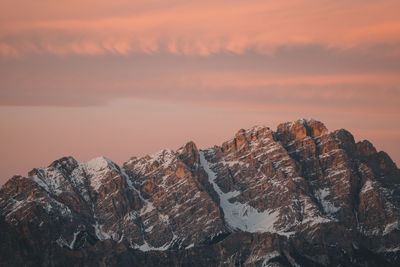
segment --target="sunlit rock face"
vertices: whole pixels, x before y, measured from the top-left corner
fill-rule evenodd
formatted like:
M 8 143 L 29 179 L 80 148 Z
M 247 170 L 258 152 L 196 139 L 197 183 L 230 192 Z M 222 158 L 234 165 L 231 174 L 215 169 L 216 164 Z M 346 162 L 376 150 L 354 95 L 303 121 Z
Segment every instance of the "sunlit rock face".
M 134 157 L 120 166 L 102 156 L 86 162 L 78 162 L 70 156 L 55 161 L 46 168 L 33 169 L 27 177 L 14 176 L 0 189 L 0 207 L 1 265 L 8 266 L 36 265 L 43 266 L 83 265 L 88 266 L 176 266 L 185 265 L 205 266 L 237 265 L 254 266 L 399 266 L 400 259 L 400 171 L 385 152 L 378 152 L 369 141 L 355 142 L 352 134 L 343 129 L 330 132 L 321 121 L 303 120 L 280 124 L 275 131 L 262 126 L 239 130 L 231 139 L 218 146 L 202 150 L 192 141 L 175 151 L 166 149 L 154 154 L 139 158 Z

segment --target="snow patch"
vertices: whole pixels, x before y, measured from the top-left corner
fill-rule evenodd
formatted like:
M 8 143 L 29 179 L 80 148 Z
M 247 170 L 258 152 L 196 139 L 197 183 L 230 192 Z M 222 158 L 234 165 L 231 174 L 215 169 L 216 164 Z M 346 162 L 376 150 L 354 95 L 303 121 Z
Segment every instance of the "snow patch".
M 257 255 L 252 255 L 246 260 L 245 265 L 253 265 L 257 263 L 258 262 L 262 261 L 262 262 L 261 266 L 266 267 L 264 266 L 268 266 L 268 262 L 272 259 L 281 255 L 280 254 L 278 251 L 271 251 L 273 252 L 269 252 L 264 255 L 261 256 Z
M 400 226 L 399 221 L 395 221 L 395 222 L 390 223 L 386 225 L 384 231 L 383 230 L 383 235 L 386 235 L 393 231 L 397 229 L 400 229 Z
M 73 239 L 69 245 L 67 246 L 71 249 L 73 249 L 76 242 L 76 239 L 80 232 L 81 231 L 78 231 L 73 234 Z
M 330 190 L 327 188 L 323 188 L 325 189 L 320 189 L 315 192 L 315 195 L 319 200 L 325 213 L 331 215 L 339 211 L 341 207 L 337 207 L 332 203 L 326 199 L 330 194 Z
M 49 192 L 50 190 L 46 183 L 39 178 L 40 177 L 35 176 L 34 175 L 31 179 L 35 182 L 46 191 Z
M 361 194 L 362 193 L 364 194 L 374 189 L 373 186 L 373 182 L 371 180 L 367 180 L 363 186 L 361 190 Z
M 149 244 L 148 244 L 146 240 L 142 240 L 145 242 L 141 245 L 139 245 L 131 246 L 135 249 L 138 249 L 144 252 L 151 251 L 163 251 L 167 250 L 170 246 L 174 244 L 174 243 L 177 239 L 177 236 L 174 234 L 170 242 L 167 243 L 160 247 L 154 247 Z
M 109 239 L 113 239 L 112 236 L 112 234 L 106 232 L 102 229 L 103 227 L 103 225 L 98 224 L 98 222 L 92 226 L 95 228 L 95 233 L 98 239 L 102 241 L 103 240 Z
M 320 216 L 317 208 L 313 202 L 308 198 L 303 198 L 301 201 L 304 208 L 303 212 L 305 219 L 300 223 L 305 224 L 309 224 L 310 226 L 318 224 L 327 223 L 332 221 L 328 219 Z
M 220 205 L 224 213 L 225 219 L 229 226 L 233 229 L 238 229 L 249 232 L 277 232 L 274 228 L 274 223 L 278 220 L 279 210 L 275 211 L 267 211 L 259 212 L 252 206 L 238 202 L 231 203 L 229 200 L 239 195 L 240 191 L 233 191 L 225 193 L 220 189 L 216 182 L 216 175 L 210 166 L 210 163 L 205 159 L 204 152 L 200 150 L 200 163 L 208 175 L 208 178 L 214 189 L 218 194 L 220 198 Z
M 88 170 L 95 172 L 101 171 L 108 168 L 112 169 L 116 169 L 115 164 L 110 160 L 104 157 L 96 157 L 86 162 L 86 167 L 87 165 Z
M 184 249 L 189 249 L 193 247 L 194 247 L 194 243 L 193 243 L 189 245 Z
M 400 250 L 400 246 L 396 247 L 388 248 L 384 248 L 384 247 L 379 250 L 379 252 L 399 252 Z
M 57 243 L 59 247 L 69 247 L 69 245 L 61 235 L 56 241 L 56 243 Z
M 94 190 L 96 191 L 100 188 L 103 183 L 102 180 L 107 172 L 115 170 L 115 171 L 119 172 L 117 165 L 110 160 L 104 157 L 97 157 L 85 163 L 84 164 L 88 173 L 90 176 L 90 183 Z
M 274 251 L 272 252 L 271 252 L 267 254 L 262 257 L 264 259 L 262 265 L 263 267 L 266 266 L 267 266 L 268 262 L 272 259 L 281 255 L 280 254 L 278 251 Z
M 152 202 L 146 202 L 142 209 L 140 210 L 140 214 L 141 216 L 148 213 L 153 211 L 154 209 L 155 211 L 155 208 Z
M 175 152 L 169 149 L 164 149 L 154 154 L 143 157 L 138 159 L 136 158 L 127 162 L 127 164 L 133 164 L 133 170 L 138 173 L 141 174 L 148 173 L 150 167 L 154 165 L 153 164 L 157 162 L 159 165 L 158 167 L 166 168 L 170 167 L 175 160 L 176 160 L 176 156 Z M 150 168 L 150 172 L 152 171 Z

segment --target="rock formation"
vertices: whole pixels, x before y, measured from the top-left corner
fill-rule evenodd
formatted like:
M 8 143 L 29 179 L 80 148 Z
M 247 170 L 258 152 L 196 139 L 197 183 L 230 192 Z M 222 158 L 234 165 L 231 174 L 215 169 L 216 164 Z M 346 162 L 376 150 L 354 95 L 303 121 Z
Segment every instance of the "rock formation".
M 276 131 L 260 126 L 238 131 L 234 138 L 211 148 L 200 151 L 192 141 L 175 151 L 163 150 L 153 155 L 132 159 L 120 166 L 103 157 L 86 162 L 78 162 L 70 156 L 55 161 L 46 168 L 33 169 L 27 177 L 15 176 L 0 188 L 0 265 L 6 266 L 243 266 L 400 266 L 400 170 L 385 152 L 378 152 L 369 141 L 355 142 L 352 134 L 343 129 L 331 132 L 320 122 L 313 120 L 300 120 L 295 122 L 279 124 Z

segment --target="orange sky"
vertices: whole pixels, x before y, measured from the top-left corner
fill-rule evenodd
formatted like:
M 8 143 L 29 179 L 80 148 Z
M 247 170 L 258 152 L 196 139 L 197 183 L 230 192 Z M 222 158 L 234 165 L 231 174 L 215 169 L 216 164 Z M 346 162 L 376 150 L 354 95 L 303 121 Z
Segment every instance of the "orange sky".
M 295 120 L 304 117 L 324 121 L 329 129 L 346 128 L 354 134 L 357 140 L 370 139 L 378 149 L 387 151 L 399 165 L 400 159 L 400 30 L 400 1 L 311 1 L 301 0 L 284 2 L 263 0 L 197 1 L 167 0 L 127 1 L 51 1 L 3 0 L 0 4 L 0 167 L 0 184 L 15 174 L 24 174 L 33 167 L 46 166 L 53 160 L 65 155 L 72 155 L 79 160 L 86 160 L 99 155 L 105 155 L 120 163 L 132 156 L 154 152 L 165 147 L 175 149 L 189 140 L 194 140 L 202 147 L 218 144 L 230 137 L 239 129 L 259 124 L 275 127 L 278 122 Z

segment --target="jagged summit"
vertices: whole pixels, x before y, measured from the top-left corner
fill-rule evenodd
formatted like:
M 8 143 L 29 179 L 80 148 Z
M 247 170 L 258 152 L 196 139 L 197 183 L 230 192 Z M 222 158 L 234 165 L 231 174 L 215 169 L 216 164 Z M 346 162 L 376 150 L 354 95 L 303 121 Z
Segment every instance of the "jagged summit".
M 309 120 L 304 119 L 293 122 L 289 122 L 278 125 L 277 130 L 277 136 L 285 143 L 295 140 L 304 138 L 307 136 L 314 138 L 322 135 L 328 132 L 328 130 L 323 123 L 315 120 Z
M 51 163 L 48 167 L 59 168 L 63 168 L 72 166 L 72 167 L 77 165 L 79 163 L 71 156 L 65 156 Z
M 55 161 L 46 168 L 34 168 L 27 177 L 15 176 L 0 188 L 0 234 L 2 238 L 0 256 L 1 265 L 42 265 L 50 266 L 75 265 L 97 266 L 103 264 L 110 266 L 242 265 L 251 266 L 398 266 L 400 257 L 400 171 L 385 152 L 378 152 L 369 141 L 355 142 L 352 134 L 343 129 L 328 132 L 324 124 L 315 120 L 303 119 L 278 125 L 276 132 L 264 126 L 241 129 L 230 140 L 210 148 L 200 150 L 192 140 L 175 151 L 167 149 L 142 157 L 134 157 L 119 166 L 107 158 L 99 157 L 86 162 L 79 162 L 69 156 Z
M 358 151 L 360 156 L 369 156 L 373 155 L 377 153 L 377 151 L 373 145 L 368 140 L 364 140 L 362 141 L 361 141 L 356 144 L 357 146 L 357 151 Z

